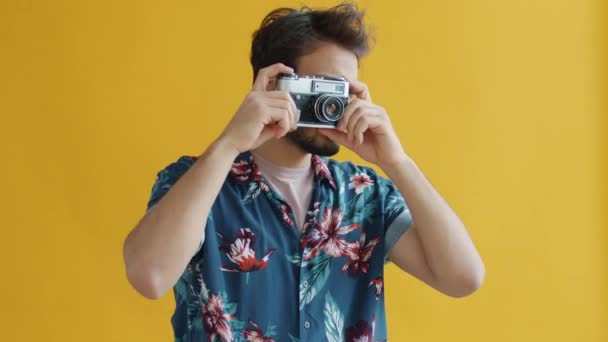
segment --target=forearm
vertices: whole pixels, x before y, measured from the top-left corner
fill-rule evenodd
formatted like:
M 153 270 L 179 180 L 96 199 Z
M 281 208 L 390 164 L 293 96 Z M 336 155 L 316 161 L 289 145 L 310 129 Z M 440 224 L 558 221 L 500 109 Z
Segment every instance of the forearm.
M 129 281 L 140 293 L 149 298 L 158 298 L 174 285 L 195 253 L 203 235 L 206 221 L 211 208 L 238 152 L 229 145 L 219 140 L 210 146 L 147 214 L 139 222 L 126 239 L 124 246 L 124 257 Z
M 411 158 L 405 157 L 398 163 L 383 169 L 405 198 L 413 218 L 423 251 L 425 259 L 432 273 L 435 282 L 444 286 L 469 286 L 468 284 L 478 284 L 483 278 L 485 270 L 481 259 L 464 225 L 448 204 L 434 188 Z

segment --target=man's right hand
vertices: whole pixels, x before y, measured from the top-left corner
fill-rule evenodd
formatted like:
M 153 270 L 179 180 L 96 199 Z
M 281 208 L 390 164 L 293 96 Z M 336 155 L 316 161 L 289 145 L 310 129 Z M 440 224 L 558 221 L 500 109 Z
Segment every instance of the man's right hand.
M 293 70 L 280 62 L 259 70 L 251 92 L 245 98 L 229 123 L 224 130 L 220 138 L 235 148 L 238 153 L 254 149 L 273 138 L 279 138 L 296 129 L 299 116 L 296 106 L 288 92 L 275 90 L 278 74 L 293 72 Z

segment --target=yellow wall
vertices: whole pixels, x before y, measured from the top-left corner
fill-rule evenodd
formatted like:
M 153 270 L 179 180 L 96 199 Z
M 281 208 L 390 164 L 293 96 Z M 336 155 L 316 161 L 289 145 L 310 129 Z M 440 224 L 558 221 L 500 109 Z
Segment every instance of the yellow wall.
M 377 31 L 377 47 L 362 65 L 361 78 L 369 84 L 376 102 L 388 108 L 405 148 L 465 221 L 487 264 L 487 281 L 474 297 L 458 301 L 441 295 L 390 266 L 386 276 L 390 338 L 400 341 L 608 341 L 608 301 L 606 185 L 608 132 L 605 107 L 607 73 L 602 62 L 607 27 L 600 27 L 603 0 L 501 0 L 371 1 L 361 1 Z M 156 172 L 182 154 L 198 154 L 219 133 L 250 86 L 251 76 L 248 55 L 251 34 L 267 12 L 280 5 L 298 5 L 289 1 L 50 1 L 4 0 L 0 2 L 0 82 L 2 213 L 0 340 L 28 341 L 171 341 L 172 294 L 152 303 L 135 294 L 125 279 L 121 254 L 122 240 L 143 213 Z M 311 1 L 312 7 L 334 2 Z

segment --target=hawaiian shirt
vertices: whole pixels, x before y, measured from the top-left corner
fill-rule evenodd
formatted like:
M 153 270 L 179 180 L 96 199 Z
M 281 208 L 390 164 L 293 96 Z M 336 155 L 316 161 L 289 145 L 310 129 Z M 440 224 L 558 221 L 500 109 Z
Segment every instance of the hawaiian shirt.
M 257 341 L 261 342 L 284 341 L 383 341 L 387 339 L 383 274 L 389 250 L 412 223 L 412 218 L 404 199 L 391 181 L 378 175 L 372 168 L 312 155 L 312 166 L 315 172 L 312 198 L 302 232 L 296 227 L 292 210 L 282 196 L 271 187 L 257 166 L 252 154 L 246 151 L 237 157 L 209 213 L 201 246 L 174 287 L 176 308 L 171 320 L 176 341 Z M 182 156 L 158 173 L 148 205 L 149 211 L 169 189 L 196 161 L 198 157 Z

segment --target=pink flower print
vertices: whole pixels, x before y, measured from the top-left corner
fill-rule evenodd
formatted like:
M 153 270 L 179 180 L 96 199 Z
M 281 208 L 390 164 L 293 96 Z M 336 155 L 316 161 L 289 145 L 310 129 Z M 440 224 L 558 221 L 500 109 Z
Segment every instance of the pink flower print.
M 369 175 L 368 175 L 364 173 L 360 173 L 352 176 L 350 178 L 351 183 L 349 185 L 349 189 L 354 189 L 356 194 L 358 194 L 362 193 L 365 188 L 369 186 L 374 184 L 374 181 L 370 179 Z
M 304 260 L 308 261 L 315 257 L 321 249 L 329 255 L 335 257 L 340 257 L 346 252 L 347 246 L 347 242 L 339 236 L 345 235 L 353 231 L 358 228 L 361 224 L 353 224 L 340 227 L 343 216 L 341 209 L 337 208 L 336 209 L 328 208 L 324 212 L 321 222 L 316 221 L 307 238 L 307 245 L 311 248 L 304 254 Z
M 383 279 L 382 277 L 378 277 L 371 280 L 368 286 L 368 288 L 371 288 L 373 285 L 375 288 L 375 292 L 376 300 L 379 300 L 382 292 L 383 290 Z
M 224 241 L 224 244 L 220 246 L 220 250 L 225 253 L 229 260 L 237 266 L 231 266 L 223 265 L 219 268 L 224 271 L 235 272 L 251 272 L 261 270 L 266 267 L 270 257 L 275 250 L 276 249 L 268 249 L 261 260 L 257 259 L 253 247 L 256 241 L 256 238 L 253 232 L 248 228 L 242 228 L 237 231 L 236 238 L 233 242 L 225 238 L 218 232 L 218 236 Z
M 209 333 L 209 341 L 213 341 L 218 335 L 223 342 L 232 342 L 234 339 L 232 331 L 228 322 L 234 319 L 234 315 L 224 313 L 224 305 L 221 297 L 217 294 L 211 294 L 208 299 L 207 303 L 203 305 L 202 309 L 203 313 L 203 318 L 205 330 Z
M 260 327 L 252 321 L 250 319 L 249 324 L 254 328 L 252 329 L 245 329 L 243 332 L 243 337 L 246 341 L 255 342 L 275 342 L 275 340 L 271 338 L 263 336 L 263 333 Z
M 366 235 L 364 231 L 361 234 L 360 240 L 355 242 L 349 242 L 346 251 L 345 256 L 347 256 L 351 259 L 342 267 L 342 272 L 348 270 L 350 276 L 355 276 L 358 274 L 359 270 L 364 273 L 367 273 L 369 269 L 369 264 L 368 262 L 372 255 L 374 249 L 380 241 L 380 237 L 375 238 L 366 243 L 365 242 Z

